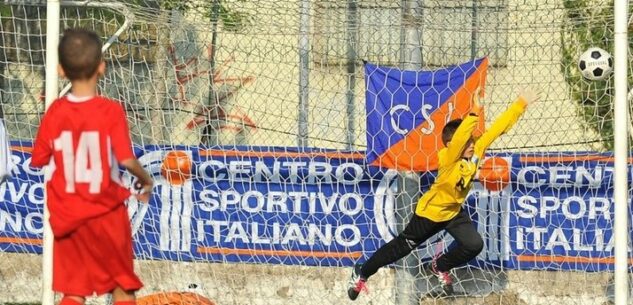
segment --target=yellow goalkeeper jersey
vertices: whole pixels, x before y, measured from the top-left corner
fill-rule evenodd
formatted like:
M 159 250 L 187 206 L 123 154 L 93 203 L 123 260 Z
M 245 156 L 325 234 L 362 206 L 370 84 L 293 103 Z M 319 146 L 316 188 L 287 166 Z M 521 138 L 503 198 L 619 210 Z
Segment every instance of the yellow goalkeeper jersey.
M 510 129 L 524 112 L 527 105 L 524 99 L 520 98 L 500 115 L 485 133 L 475 141 L 474 155 L 471 160 L 463 159 L 462 155 L 479 121 L 479 116 L 468 115 L 459 126 L 447 146 L 438 152 L 439 165 L 437 178 L 429 190 L 419 199 L 416 209 L 416 214 L 436 222 L 448 221 L 458 214 L 462 205 L 472 186 L 472 183 L 479 165 L 487 149 L 495 139 Z

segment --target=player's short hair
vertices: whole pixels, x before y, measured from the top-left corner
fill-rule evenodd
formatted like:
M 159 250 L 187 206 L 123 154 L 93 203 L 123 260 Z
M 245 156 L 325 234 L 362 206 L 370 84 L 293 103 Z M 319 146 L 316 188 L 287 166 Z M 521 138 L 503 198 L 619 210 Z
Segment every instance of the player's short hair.
M 462 122 L 462 119 L 456 119 L 448 122 L 444 127 L 442 131 L 442 141 L 445 146 L 446 146 L 448 142 L 450 142 L 455 132 Z
M 63 69 L 66 76 L 69 80 L 78 80 L 87 79 L 93 76 L 96 72 L 102 60 L 102 54 L 101 50 L 102 44 L 100 38 L 95 32 L 84 29 L 66 29 L 59 44 L 58 50 L 59 61 Z

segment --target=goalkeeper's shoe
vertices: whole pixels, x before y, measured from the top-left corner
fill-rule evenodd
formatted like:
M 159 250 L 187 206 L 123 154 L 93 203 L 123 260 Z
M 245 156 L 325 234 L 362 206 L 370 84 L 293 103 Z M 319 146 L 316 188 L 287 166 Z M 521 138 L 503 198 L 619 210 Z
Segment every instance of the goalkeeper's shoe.
M 452 277 L 451 277 L 449 272 L 445 272 L 437 270 L 437 265 L 435 259 L 431 264 L 431 268 L 430 268 L 432 273 L 438 280 L 443 290 L 447 295 L 451 295 L 454 291 L 452 286 L 453 282 Z
M 366 278 L 363 277 L 360 272 L 362 265 L 357 263 L 353 268 L 352 273 L 350 279 L 348 283 L 348 295 L 351 300 L 356 300 L 361 291 L 367 292 L 366 283 Z

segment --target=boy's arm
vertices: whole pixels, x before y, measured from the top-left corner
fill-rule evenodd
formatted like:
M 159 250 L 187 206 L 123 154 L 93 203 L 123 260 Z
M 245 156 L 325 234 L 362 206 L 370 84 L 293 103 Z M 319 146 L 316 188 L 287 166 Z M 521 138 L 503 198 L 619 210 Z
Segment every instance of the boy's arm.
M 120 105 L 116 105 L 114 113 L 112 116 L 112 125 L 110 134 L 112 149 L 117 161 L 122 165 L 121 161 L 135 158 L 132 148 L 132 144 L 129 133 L 129 130 L 126 117 L 125 112 Z
M 445 166 L 457 162 L 461 157 L 466 146 L 472 137 L 472 134 L 479 122 L 479 118 L 478 114 L 481 113 L 482 107 L 480 103 L 481 88 L 477 87 L 472 96 L 472 106 L 470 110 L 470 114 L 464 118 L 456 130 L 451 139 L 447 144 L 446 148 L 438 154 L 440 166 Z
M 472 134 L 474 130 L 478 124 L 479 118 L 475 112 L 470 114 L 465 118 L 463 120 L 455 132 L 449 143 L 447 145 L 444 156 L 443 160 L 439 160 L 444 164 L 448 164 L 456 162 L 460 159 L 462 155 L 466 145 L 471 138 Z
M 481 160 L 483 157 L 486 149 L 501 135 L 508 131 L 518 120 L 525 111 L 526 107 L 538 99 L 538 95 L 534 92 L 530 90 L 521 93 L 518 99 L 503 113 L 499 116 L 485 133 L 476 141 L 474 154 Z
M 124 110 L 120 105 L 117 105 L 114 117 L 112 130 L 111 134 L 112 146 L 116 159 L 119 163 L 138 179 L 137 184 L 140 184 L 141 194 L 137 195 L 138 199 L 144 202 L 148 202 L 151 191 L 153 186 L 153 182 L 150 176 L 144 169 L 133 153 L 131 140 L 129 134 L 129 130 Z
M 137 184 L 140 189 L 140 193 L 137 197 L 140 201 L 148 202 L 149 198 L 149 194 L 151 193 L 153 186 L 153 181 L 151 177 L 144 169 L 140 163 L 136 158 L 130 158 L 119 163 L 138 179 Z
M 48 111 L 43 117 L 35 139 L 34 145 L 31 158 L 31 166 L 36 167 L 42 167 L 49 164 L 53 153 L 52 140 L 49 135 L 50 133 L 50 127 L 48 123 Z

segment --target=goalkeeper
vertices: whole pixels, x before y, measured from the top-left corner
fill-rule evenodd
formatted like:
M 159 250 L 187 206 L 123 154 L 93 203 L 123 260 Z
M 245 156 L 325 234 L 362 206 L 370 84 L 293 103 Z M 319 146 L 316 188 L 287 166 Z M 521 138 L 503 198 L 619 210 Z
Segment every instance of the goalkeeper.
M 401 259 L 425 241 L 442 230 L 446 230 L 456 240 L 456 246 L 432 261 L 429 268 L 439 281 L 445 293 L 452 294 L 452 279 L 449 273 L 451 269 L 466 263 L 477 256 L 483 250 L 483 241 L 462 205 L 472 186 L 472 182 L 487 148 L 501 135 L 510 129 L 524 112 L 526 107 L 538 99 L 537 94 L 531 91 L 523 91 L 514 103 L 499 117 L 481 137 L 474 139 L 472 134 L 479 122 L 478 116 L 482 108 L 479 102 L 479 89 L 473 97 L 472 111 L 466 118 L 448 122 L 442 131 L 442 140 L 445 147 L 438 152 L 439 164 L 437 177 L 433 185 L 418 201 L 415 212 L 403 232 L 379 249 L 364 263 L 355 265 L 348 286 L 348 297 L 354 301 L 365 287 L 366 281 L 382 267 Z
M 66 30 L 59 44 L 59 73 L 72 81 L 71 93 L 54 101 L 43 117 L 34 145 L 31 164 L 37 167 L 50 165 L 50 177 L 46 178 L 47 205 L 50 212 L 50 222 L 54 237 L 53 246 L 53 290 L 64 294 L 59 305 L 81 305 L 85 303 L 85 298 L 94 294 L 112 293 L 114 305 L 135 305 L 135 291 L 142 287 L 142 283 L 134 272 L 131 227 L 127 210 L 123 202 L 131 196 L 130 191 L 122 185 L 118 164 L 122 165 L 138 178 L 138 185 L 145 191 L 136 197 L 147 203 L 153 184 L 152 180 L 134 156 L 124 109 L 118 102 L 97 95 L 97 81 L 105 72 L 105 63 L 102 57 L 100 38 L 93 32 L 82 30 Z

